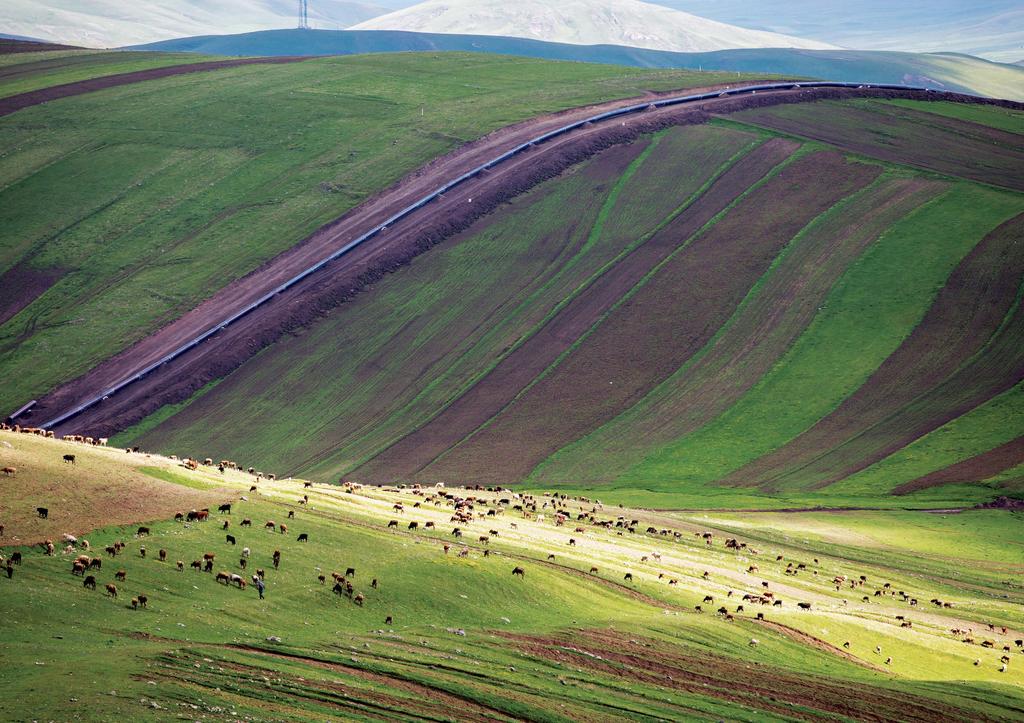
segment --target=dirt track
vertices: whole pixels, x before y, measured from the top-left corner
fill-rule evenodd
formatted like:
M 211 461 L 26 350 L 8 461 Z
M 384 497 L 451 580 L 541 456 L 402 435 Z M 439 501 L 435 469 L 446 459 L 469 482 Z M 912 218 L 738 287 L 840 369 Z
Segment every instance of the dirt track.
M 179 75 L 223 69 L 255 64 L 277 64 L 297 62 L 310 59 L 307 57 L 266 57 L 192 63 L 104 76 L 50 87 L 15 95 L 0 99 L 0 118 L 25 108 L 51 101 L 93 92 L 109 88 Z
M 469 181 L 328 266 L 172 362 L 56 429 L 106 435 L 126 427 L 163 405 L 180 401 L 211 380 L 225 375 L 286 332 L 305 325 L 442 240 L 463 229 L 501 203 L 607 147 L 635 139 L 639 135 L 673 125 L 704 122 L 712 112 L 718 114 L 767 105 L 849 97 L 904 97 L 933 100 L 936 94 L 866 89 L 801 88 L 733 98 L 718 98 L 689 106 L 665 108 L 583 127 L 526 151 L 478 178 Z M 320 230 L 170 324 L 41 399 L 26 423 L 41 423 L 149 365 L 306 268 L 431 190 L 522 142 L 554 128 L 604 110 L 637 102 L 634 98 L 543 116 L 496 131 L 429 163 Z M 948 95 L 941 98 L 975 102 L 979 99 Z

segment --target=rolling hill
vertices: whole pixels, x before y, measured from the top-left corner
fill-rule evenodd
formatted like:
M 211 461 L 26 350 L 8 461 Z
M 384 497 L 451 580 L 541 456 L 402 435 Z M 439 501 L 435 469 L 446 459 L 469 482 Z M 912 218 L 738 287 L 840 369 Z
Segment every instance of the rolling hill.
M 635 69 L 462 54 L 438 56 L 380 55 L 256 67 L 248 66 L 141 82 L 31 107 L 0 118 L 0 354 L 5 383 L 0 386 L 0 407 L 7 413 L 143 338 L 416 168 L 497 128 L 547 112 L 641 93 L 722 81 L 725 75 Z M 26 52 L 0 60 L 0 97 L 111 71 L 181 64 L 181 57 L 162 54 L 62 52 L 35 60 Z
M 954 104 L 849 100 L 739 110 L 703 125 L 675 127 L 613 148 L 516 199 L 304 329 L 268 348 L 225 378 L 199 390 L 186 404 L 165 408 L 121 439 L 160 450 L 203 449 L 212 454 L 243 453 L 264 465 L 321 480 L 471 482 L 612 490 L 663 506 L 949 504 L 983 500 L 1020 488 L 1023 360 L 1019 340 L 1024 150 L 1020 112 Z M 960 465 L 959 475 L 942 476 L 950 465 Z
M 756 73 L 854 82 L 899 83 L 1019 100 L 1024 99 L 1024 69 L 1017 66 L 995 63 L 964 55 L 845 50 L 743 49 L 696 53 L 680 53 L 610 45 L 585 46 L 508 37 L 409 32 L 380 30 L 312 31 L 279 30 L 235 35 L 200 36 L 137 46 L 137 50 L 180 53 L 185 52 L 231 56 L 276 55 L 341 55 L 363 53 L 421 51 L 465 51 L 650 68 L 681 68 Z
M 427 0 L 416 5 L 352 25 L 355 30 L 395 30 L 419 32 L 471 34 L 527 38 L 545 41 L 587 45 L 607 44 L 675 51 L 705 51 L 735 48 L 789 47 L 815 49 L 834 47 L 822 42 L 733 26 L 639 0 L 564 0 L 555 4 L 537 0 L 521 0 L 513 4 L 500 0 Z

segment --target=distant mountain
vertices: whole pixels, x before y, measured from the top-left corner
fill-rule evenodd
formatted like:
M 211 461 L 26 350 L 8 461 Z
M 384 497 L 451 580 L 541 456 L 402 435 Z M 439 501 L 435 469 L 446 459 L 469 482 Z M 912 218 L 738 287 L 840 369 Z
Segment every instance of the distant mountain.
M 820 49 L 836 47 L 825 43 L 781 34 L 746 29 L 638 0 L 561 0 L 555 3 L 544 0 L 427 0 L 417 5 L 374 18 L 352 27 L 357 30 L 393 30 L 514 37 L 582 45 L 607 44 L 672 51 L 695 52 L 737 48 L 788 47 Z
M 190 52 L 221 55 L 343 55 L 361 53 L 416 51 L 466 51 L 655 68 L 684 68 L 766 73 L 857 82 L 903 83 L 1012 99 L 1024 100 L 1024 68 L 955 54 L 923 54 L 871 51 L 768 49 L 746 49 L 699 53 L 678 53 L 608 45 L 586 46 L 543 42 L 519 38 L 387 31 L 309 31 L 283 30 L 224 36 L 206 36 L 181 39 L 137 46 L 133 49 Z
M 3 0 L 0 4 L 0 30 L 10 35 L 21 35 L 92 47 L 113 47 L 209 33 L 237 33 L 297 26 L 297 0 L 162 0 L 158 1 L 99 0 Z M 387 11 L 370 4 L 340 0 L 315 0 L 309 4 L 311 26 L 335 30 L 347 27 Z
M 921 52 L 960 52 L 1003 62 L 1020 60 L 1024 43 L 1024 5 L 1018 0 L 869 0 L 760 0 L 650 0 L 659 4 L 740 26 L 812 38 L 845 47 L 867 50 L 887 50 Z

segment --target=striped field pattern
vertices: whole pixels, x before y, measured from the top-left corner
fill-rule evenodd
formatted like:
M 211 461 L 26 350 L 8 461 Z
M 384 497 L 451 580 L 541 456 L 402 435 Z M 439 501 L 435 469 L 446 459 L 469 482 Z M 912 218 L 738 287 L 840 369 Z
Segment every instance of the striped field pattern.
M 672 494 L 681 507 L 765 499 L 958 503 L 985 500 L 1021 487 L 1024 359 L 1020 306 L 1024 264 L 1024 124 L 1006 109 L 973 109 L 968 120 L 938 104 L 829 101 L 746 111 L 696 126 L 673 128 L 602 153 L 511 202 L 310 327 L 268 349 L 182 406 L 160 412 L 124 434 L 122 440 L 165 451 L 189 450 L 254 459 L 268 469 L 325 480 L 516 484 Z

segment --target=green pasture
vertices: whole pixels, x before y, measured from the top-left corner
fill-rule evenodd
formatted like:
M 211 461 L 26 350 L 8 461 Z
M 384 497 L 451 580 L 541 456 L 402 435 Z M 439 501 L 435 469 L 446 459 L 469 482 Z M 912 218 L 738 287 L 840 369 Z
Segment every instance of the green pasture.
M 424 717 L 424 700 L 459 701 L 462 719 L 486 710 L 487 719 L 594 720 L 711 717 L 739 720 L 827 719 L 838 685 L 862 702 L 878 698 L 890 718 L 917 707 L 955 706 L 959 716 L 1018 717 L 1024 710 L 1016 649 L 1008 673 L 997 672 L 999 652 L 962 644 L 945 628 L 988 621 L 1013 627 L 1007 635 L 987 634 L 1001 641 L 1020 635 L 1022 590 L 1011 581 L 1024 567 L 1024 540 L 1016 514 L 1000 510 L 940 516 L 923 513 L 768 514 L 723 512 L 673 515 L 610 507 L 597 515 L 638 517 L 641 532 L 624 536 L 586 524 L 576 549 L 565 545 L 569 531 L 513 511 L 468 524 L 462 541 L 451 537 L 450 508 L 406 491 L 302 485 L 300 480 L 269 481 L 204 467 L 193 473 L 165 457 L 140 458 L 53 441 L 15 438 L 29 467 L 68 448 L 124 477 L 126 463 L 166 482 L 213 491 L 234 503 L 231 513 L 188 525 L 165 518 L 144 521 L 151 534 L 137 538 L 138 523 L 84 530 L 67 521 L 103 560 L 94 592 L 69 572 L 72 554 L 44 555 L 39 548 L 9 547 L 18 530 L 8 524 L 3 555 L 19 549 L 26 558 L 10 580 L 0 573 L 5 621 L 5 688 L 0 710 L 5 719 L 145 717 L 149 719 L 266 717 L 360 716 L 385 711 L 392 720 Z M 955 602 L 954 609 L 910 608 L 897 600 L 841 601 L 855 593 L 832 591 L 832 576 L 866 574 L 868 592 L 886 581 L 926 599 L 934 594 Z M 787 607 L 763 609 L 768 619 L 787 627 L 773 629 L 755 621 L 750 606 L 729 622 L 709 608 L 738 603 L 724 592 L 751 590 L 768 579 Z M 214 568 L 249 576 L 258 568 L 266 570 L 266 599 L 188 567 L 206 552 L 216 553 Z M 364 605 L 334 594 L 316 576 L 350 568 Z M 85 495 L 89 482 L 58 467 L 39 481 Z M 670 667 L 674 678 L 634 675 L 645 658 Z M 785 576 L 776 554 L 815 571 Z M 723 548 L 724 536 L 737 536 L 752 548 L 739 554 Z M 647 525 L 678 530 L 679 539 L 641 533 Z M 914 631 L 902 630 L 893 619 L 900 611 L 915 619 Z M 101 551 L 116 539 L 128 544 L 116 558 Z M 265 521 L 288 522 L 287 534 L 264 529 Z M 502 531 L 485 545 L 475 539 L 490 528 Z M 693 613 L 706 594 L 715 598 L 704 614 Z M 146 594 L 147 608 L 131 609 L 130 598 Z M 667 586 L 658 569 L 680 579 L 679 587 Z M 812 635 L 822 643 L 782 633 L 785 628 Z M 812 613 L 794 609 L 800 599 L 813 601 Z M 239 566 L 243 546 L 252 549 L 247 568 Z M 117 584 L 116 600 L 102 590 L 107 581 Z M 711 530 L 715 544 L 706 546 L 698 533 Z M 282 551 L 280 569 L 272 568 L 272 551 Z M 743 572 L 752 561 L 762 568 L 755 576 Z M 662 558 L 646 564 L 638 558 L 657 552 Z M 511 576 L 512 566 L 524 567 L 525 578 Z M 422 529 L 423 520 L 436 520 L 436 531 Z M 633 583 L 621 581 L 624 569 L 635 574 Z M 850 718 L 868 714 L 855 705 Z M 468 558 L 455 554 L 466 543 Z

